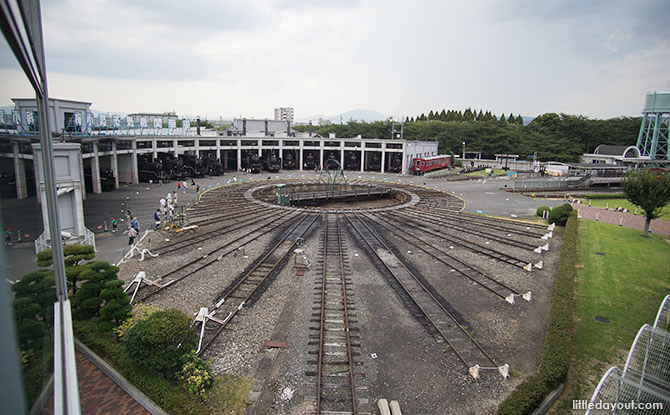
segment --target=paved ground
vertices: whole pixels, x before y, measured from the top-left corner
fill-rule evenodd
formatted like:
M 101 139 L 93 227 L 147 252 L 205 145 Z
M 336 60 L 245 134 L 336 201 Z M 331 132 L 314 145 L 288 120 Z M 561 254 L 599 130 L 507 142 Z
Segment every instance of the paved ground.
M 626 213 L 609 210 L 603 208 L 591 207 L 576 203 L 572 204 L 573 208 L 578 210 L 579 215 L 584 219 L 597 220 L 603 222 L 640 230 L 644 230 L 645 217 L 641 215 L 635 215 L 631 213 Z M 650 225 L 650 232 L 661 235 L 670 236 L 670 221 L 657 219 L 652 221 Z

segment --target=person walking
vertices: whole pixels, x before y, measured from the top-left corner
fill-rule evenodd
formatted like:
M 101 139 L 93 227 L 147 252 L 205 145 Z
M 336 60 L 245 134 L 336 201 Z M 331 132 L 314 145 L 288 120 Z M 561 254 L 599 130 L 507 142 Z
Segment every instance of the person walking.
M 140 227 L 138 219 L 135 217 L 133 217 L 131 222 L 130 225 L 133 228 L 139 233 L 140 229 Z
M 12 245 L 11 241 L 11 237 L 12 233 L 10 228 L 7 228 L 4 235 L 5 237 L 5 245 Z
M 112 227 L 112 232 L 117 232 L 118 230 L 118 221 L 113 217 L 110 219 Z
M 131 246 L 134 244 L 134 241 L 138 234 L 138 232 L 135 228 L 131 226 L 128 230 L 128 233 L 129 241 L 128 245 Z
M 177 190 L 181 190 L 181 186 L 182 184 L 180 179 L 177 183 Z
M 161 209 L 158 209 L 154 212 L 155 228 L 157 231 L 160 227 L 161 222 L 160 213 Z

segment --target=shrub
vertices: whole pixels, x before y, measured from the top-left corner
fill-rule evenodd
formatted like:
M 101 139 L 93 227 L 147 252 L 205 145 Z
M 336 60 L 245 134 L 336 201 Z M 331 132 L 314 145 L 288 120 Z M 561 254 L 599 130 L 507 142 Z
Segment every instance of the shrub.
M 549 214 L 548 219 L 549 223 L 554 223 L 560 226 L 565 226 L 570 213 L 565 206 L 566 205 L 562 205 L 552 209 Z
M 146 319 L 138 322 L 127 332 L 123 339 L 123 345 L 130 358 L 139 365 L 156 370 L 167 376 L 174 376 L 181 357 L 192 349 L 196 344 L 197 336 L 190 328 L 190 318 L 180 311 L 176 310 L 168 310 L 154 313 Z
M 550 210 L 552 209 L 547 206 L 541 206 L 537 208 L 536 215 L 539 217 L 543 217 L 545 212 L 552 211 Z
M 565 209 L 567 212 L 571 212 L 573 209 L 571 204 L 570 203 L 566 203 L 560 206 Z
M 204 398 L 209 390 L 214 386 L 214 378 L 210 366 L 212 360 L 205 361 L 198 357 L 193 350 L 181 357 L 182 368 L 178 378 L 184 383 L 192 397 Z
M 124 321 L 115 331 L 119 339 L 123 340 L 122 339 L 137 322 L 147 319 L 151 315 L 162 310 L 156 306 L 141 304 L 139 304 L 132 309 L 132 316 Z

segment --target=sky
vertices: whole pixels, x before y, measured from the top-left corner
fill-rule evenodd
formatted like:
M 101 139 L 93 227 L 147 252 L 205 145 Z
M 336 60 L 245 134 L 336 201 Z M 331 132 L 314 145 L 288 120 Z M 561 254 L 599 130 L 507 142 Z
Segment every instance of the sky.
M 41 1 L 50 97 L 93 102 L 93 110 L 125 113 L 175 111 L 181 115 L 199 115 L 214 119 L 222 117 L 272 118 L 274 107 L 294 107 L 296 120 L 318 114 L 333 115 L 357 108 L 371 109 L 396 117 L 414 116 L 430 110 L 471 108 L 533 116 L 549 112 L 576 114 L 597 118 L 640 115 L 646 92 L 670 90 L 670 10 L 664 0 L 525 0 L 423 1 L 371 0 L 246 0 L 242 1 L 182 0 L 53 0 Z M 0 42 L 0 106 L 11 105 L 11 98 L 35 96 L 5 41 Z

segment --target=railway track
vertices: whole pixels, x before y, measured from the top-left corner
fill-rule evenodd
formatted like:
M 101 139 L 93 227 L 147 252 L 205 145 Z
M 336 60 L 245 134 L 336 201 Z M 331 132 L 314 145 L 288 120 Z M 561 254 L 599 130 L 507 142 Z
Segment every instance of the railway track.
M 522 268 L 528 271 L 532 270 L 533 264 L 531 260 L 499 251 L 468 240 L 459 236 L 454 235 L 443 229 L 436 229 L 432 224 L 422 221 L 420 217 L 411 218 L 394 213 L 382 212 L 381 215 L 386 218 L 390 218 L 412 229 L 441 239 L 455 246 L 459 246 L 478 254 Z
M 375 222 L 397 237 L 420 249 L 448 268 L 450 271 L 462 276 L 477 284 L 481 287 L 511 304 L 515 303 L 515 297 L 521 297 L 527 301 L 531 300 L 531 291 L 522 293 L 486 273 L 475 266 L 467 263 L 459 259 L 445 250 L 438 247 L 415 236 L 411 233 L 403 232 L 403 228 L 375 214 L 365 214 L 366 218 L 375 217 Z
M 365 408 L 365 412 L 361 412 L 360 405 L 368 406 L 368 400 L 360 398 L 356 384 L 357 377 L 355 371 L 357 364 L 354 359 L 359 353 L 352 350 L 361 345 L 353 343 L 351 323 L 355 323 L 355 315 L 350 312 L 351 297 L 348 276 L 348 260 L 338 214 L 325 213 L 322 217 L 321 228 L 321 274 L 318 282 L 314 309 L 319 309 L 312 315 L 319 318 L 311 320 L 320 324 L 310 329 L 318 330 L 318 338 L 309 345 L 317 345 L 316 360 L 309 362 L 317 367 L 315 372 L 307 372 L 315 377 L 315 392 L 313 397 L 305 397 L 309 406 L 313 405 L 315 409 L 313 413 L 339 415 L 370 413 L 369 408 Z M 361 387 L 365 392 L 367 387 Z
M 268 250 L 265 254 L 250 270 L 240 277 L 229 287 L 219 294 L 211 312 L 206 308 L 201 308 L 195 321 L 201 321 L 200 341 L 196 353 L 200 355 L 210 347 L 220 334 L 247 303 L 257 291 L 262 284 L 278 269 L 283 260 L 292 250 L 296 244 L 307 232 L 319 216 L 315 214 L 307 214 L 303 213 L 293 226 L 285 233 L 281 240 Z M 205 329 L 205 325 L 208 319 L 218 324 L 218 328 L 210 334 Z M 222 320 L 213 315 L 218 314 L 227 316 Z
M 427 320 L 450 347 L 459 360 L 464 364 L 471 376 L 478 379 L 482 370 L 488 370 L 497 371 L 506 378 L 510 369 L 507 364 L 499 365 L 494 359 L 470 334 L 467 328 L 462 326 L 434 294 L 435 290 L 426 283 L 421 281 L 391 250 L 377 234 L 359 214 L 344 214 L 350 225 L 379 260 L 421 311 Z
M 180 251 L 195 244 L 215 238 L 237 230 L 245 228 L 267 219 L 278 218 L 285 216 L 281 214 L 277 215 L 277 211 L 271 210 L 270 211 L 250 218 L 248 214 L 246 219 L 239 221 L 232 218 L 233 223 L 229 223 L 229 220 L 219 221 L 223 224 L 207 231 L 190 236 L 178 239 L 168 244 L 162 245 L 153 251 L 158 254 L 167 254 L 173 252 Z
M 267 234 L 279 228 L 296 217 L 296 213 L 291 214 L 285 213 L 278 217 L 272 218 L 265 223 L 262 223 L 241 236 L 229 241 L 210 250 L 177 268 L 165 273 L 157 278 L 152 285 L 145 287 L 143 295 L 138 301 L 142 302 L 170 287 L 174 287 L 175 284 L 188 278 L 208 267 L 216 264 L 225 256 L 238 252 L 239 247 L 254 241 Z M 135 294 L 133 294 L 132 302 Z
M 539 242 L 530 240 L 522 240 L 514 239 L 511 232 L 504 233 L 497 229 L 492 229 L 486 226 L 478 225 L 471 225 L 466 217 L 462 216 L 456 220 L 452 219 L 446 219 L 438 215 L 431 212 L 420 211 L 408 209 L 403 213 L 410 217 L 424 220 L 429 219 L 432 225 L 437 225 L 441 226 L 451 234 L 452 231 L 457 231 L 461 233 L 478 237 L 485 235 L 487 239 L 516 247 L 518 248 L 532 251 L 537 248 Z

